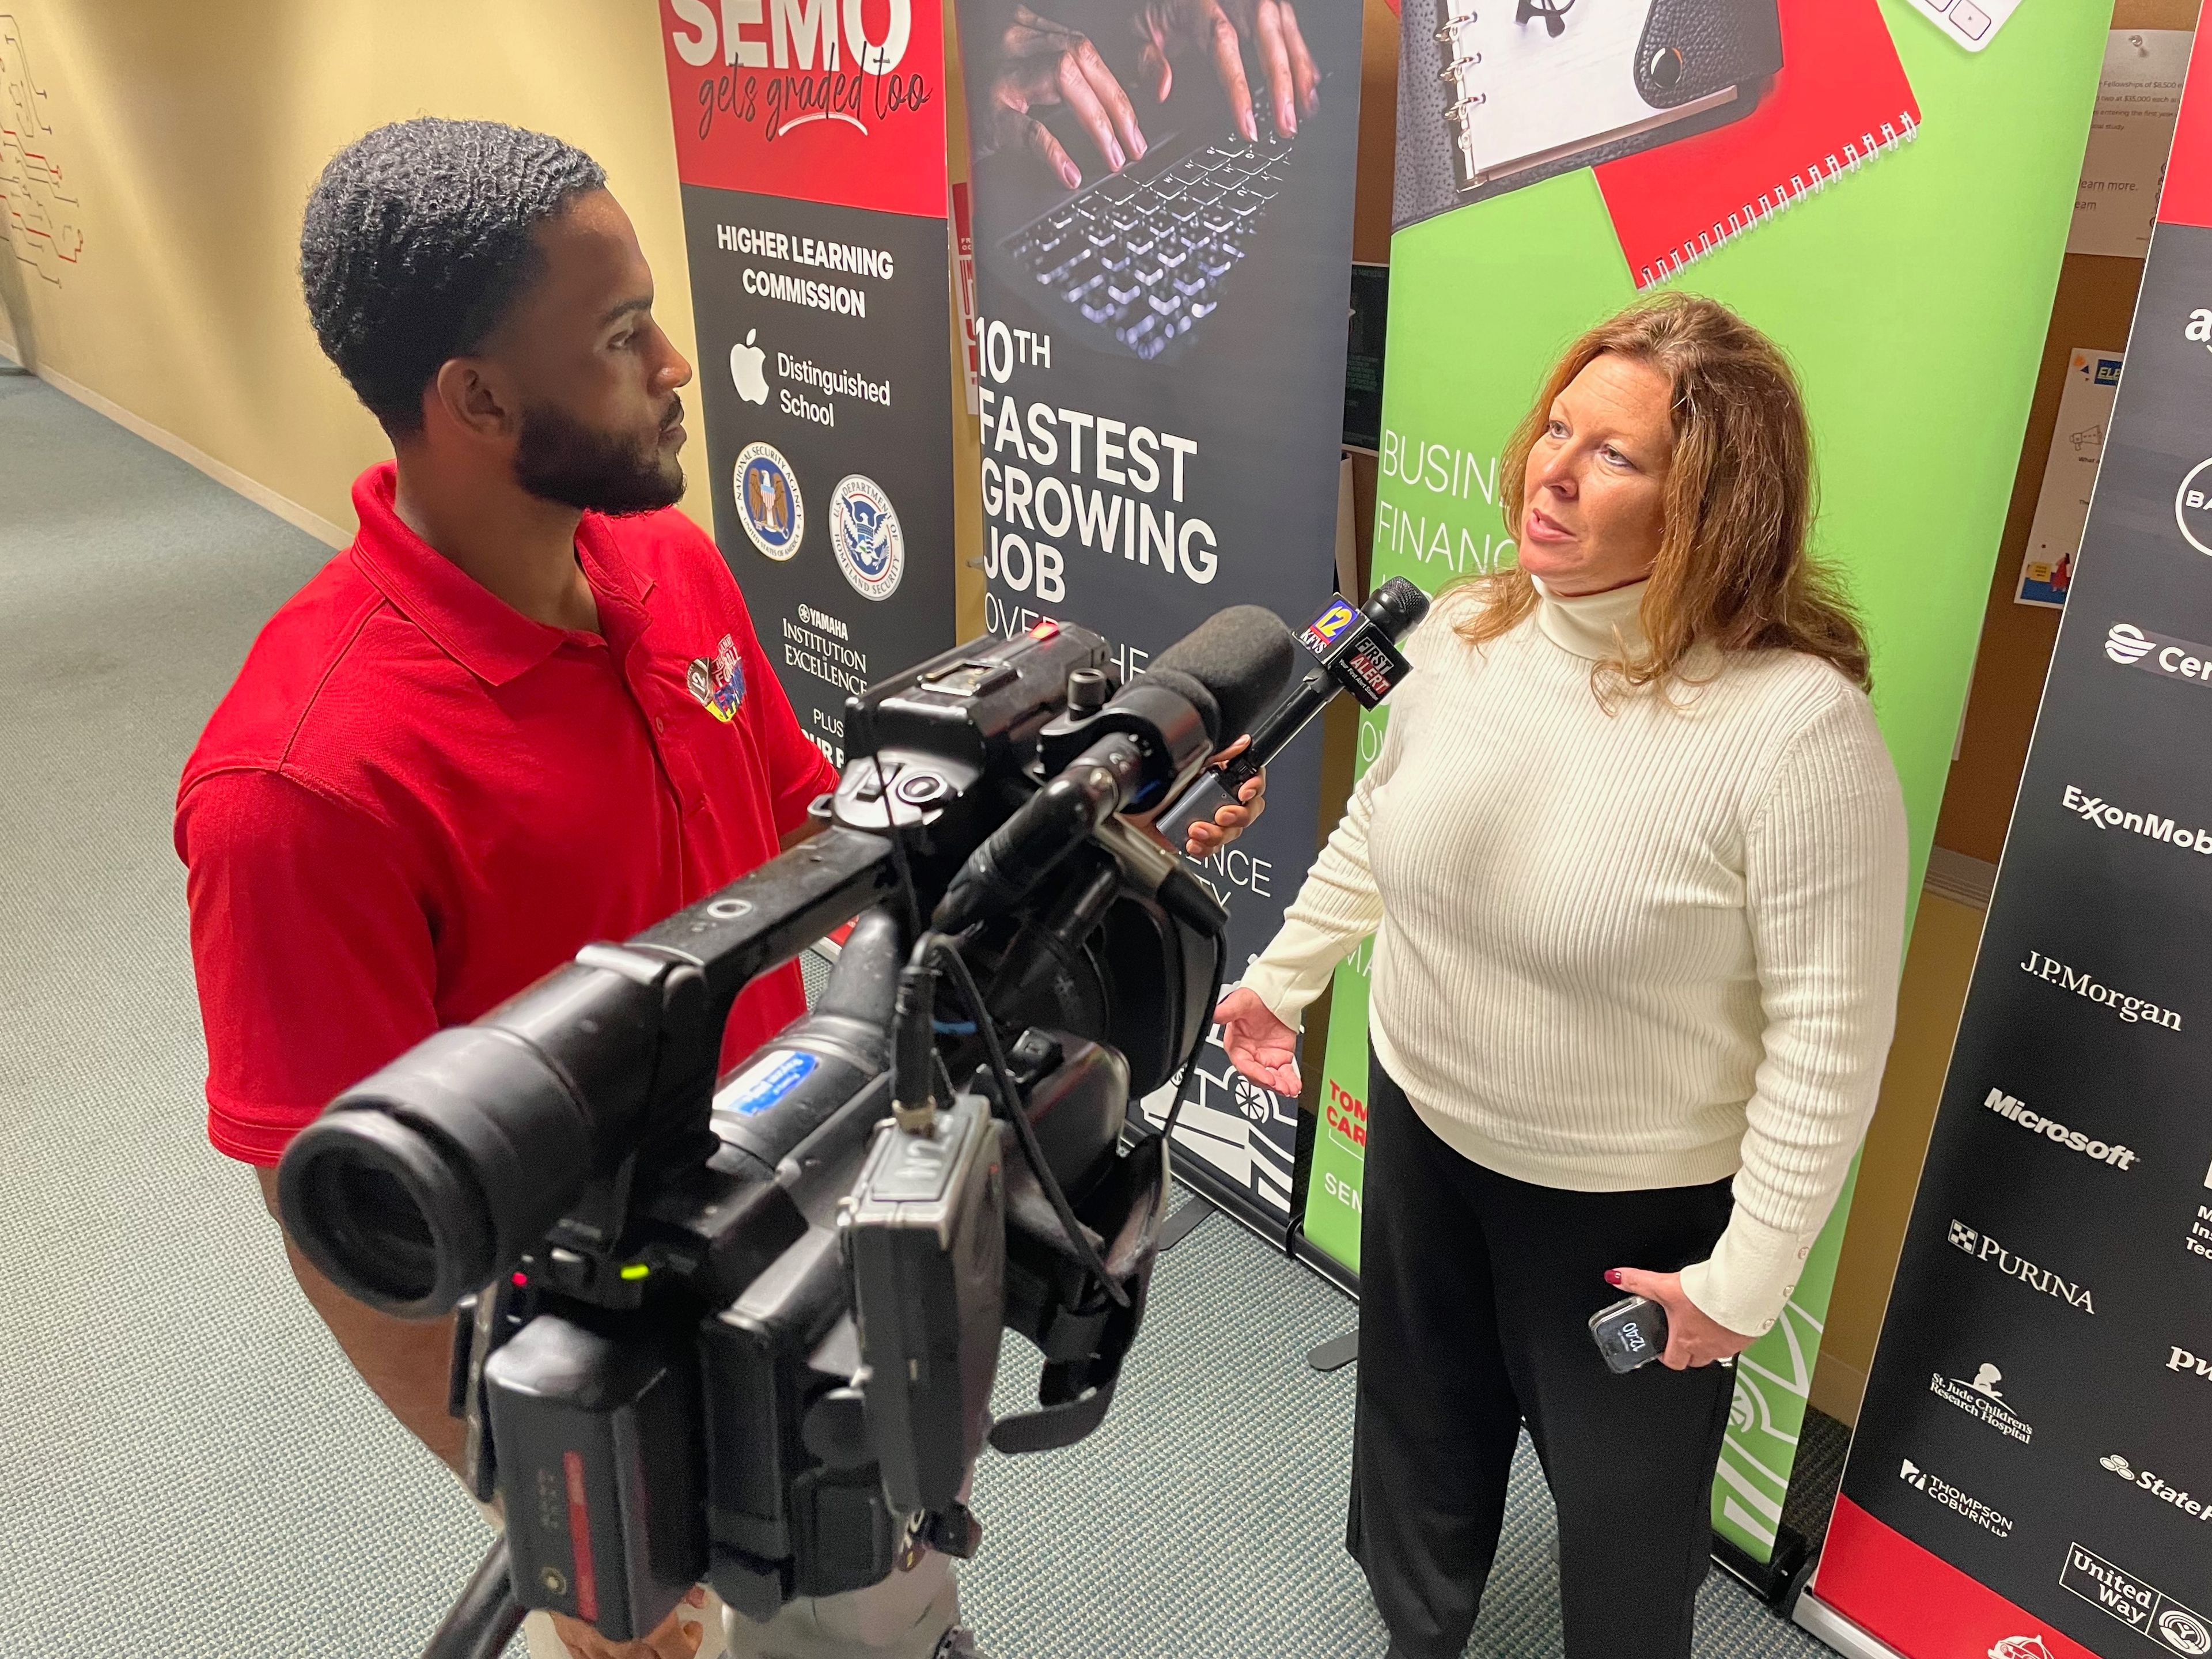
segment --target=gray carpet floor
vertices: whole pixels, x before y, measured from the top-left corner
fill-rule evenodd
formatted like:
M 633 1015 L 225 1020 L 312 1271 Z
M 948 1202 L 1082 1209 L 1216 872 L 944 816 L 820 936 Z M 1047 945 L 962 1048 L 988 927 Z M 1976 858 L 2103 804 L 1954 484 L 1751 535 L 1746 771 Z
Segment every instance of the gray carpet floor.
M 0 377 L 0 1655 L 112 1659 L 400 1659 L 415 1653 L 485 1545 L 483 1524 L 454 1485 L 361 1388 L 294 1287 L 250 1177 L 204 1144 L 201 1046 L 169 817 L 180 764 L 262 621 L 327 555 L 305 536 L 39 383 Z M 1109 1423 L 1086 1444 L 1054 1457 L 987 1460 L 975 1490 L 987 1544 L 964 1577 L 969 1615 L 994 1659 L 1251 1659 L 1382 1653 L 1383 1633 L 1340 1541 L 1353 1372 L 1315 1376 L 1301 1356 L 1351 1317 L 1336 1292 L 1217 1216 L 1162 1261 L 1150 1322 Z M 1559 1653 L 1548 1501 L 1524 1446 L 1508 1534 L 1471 1654 L 1522 1659 Z M 1747 1659 L 1826 1652 L 1717 1577 L 1705 1593 L 1698 1652 Z M 1009 1344 L 1004 1400 L 1013 1409 L 1035 1371 Z

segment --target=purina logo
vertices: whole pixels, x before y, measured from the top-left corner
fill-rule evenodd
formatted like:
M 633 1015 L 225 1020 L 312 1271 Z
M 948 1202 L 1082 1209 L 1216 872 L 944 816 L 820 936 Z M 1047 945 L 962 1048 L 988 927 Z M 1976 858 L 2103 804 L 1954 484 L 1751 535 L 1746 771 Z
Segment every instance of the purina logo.
M 1954 1218 L 1949 1223 L 1948 1241 L 1952 1246 L 1984 1263 L 1996 1266 L 2000 1272 L 2042 1293 L 2092 1316 L 2095 1314 L 2093 1294 L 2086 1286 L 2079 1285 L 2008 1250 L 1995 1239 Z

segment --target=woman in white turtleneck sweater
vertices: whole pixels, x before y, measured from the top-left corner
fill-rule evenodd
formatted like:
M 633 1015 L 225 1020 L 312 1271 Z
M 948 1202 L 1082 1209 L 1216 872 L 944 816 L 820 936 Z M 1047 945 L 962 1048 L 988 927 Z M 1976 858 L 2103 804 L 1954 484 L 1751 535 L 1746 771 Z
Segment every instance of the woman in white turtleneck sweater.
M 1557 1498 L 1568 1659 L 1689 1655 L 1693 1601 L 1708 1560 L 1709 1492 L 1732 1394 L 1732 1358 L 1775 1322 L 1838 1192 L 1874 1101 L 1892 1029 L 1905 897 L 1906 832 L 1896 781 L 1867 698 L 1867 647 L 1805 549 L 1812 506 L 1809 432 L 1790 369 L 1765 338 L 1713 301 L 1677 295 L 1626 313 L 1571 348 L 1509 451 L 1507 502 L 1520 568 L 1445 592 L 1408 647 L 1416 671 L 1393 696 L 1384 744 L 1274 939 L 1218 1010 L 1232 1060 L 1256 1081 L 1294 1093 L 1293 1026 L 1343 956 L 1376 931 L 1352 1548 L 1365 1569 L 1399 1659 L 1458 1659 L 1472 1627 L 1500 1526 L 1509 1464 L 1525 1420 Z M 1664 1363 L 1616 1376 L 1595 1349 L 1586 1322 L 1624 1293 L 1650 1297 L 1666 1310 Z

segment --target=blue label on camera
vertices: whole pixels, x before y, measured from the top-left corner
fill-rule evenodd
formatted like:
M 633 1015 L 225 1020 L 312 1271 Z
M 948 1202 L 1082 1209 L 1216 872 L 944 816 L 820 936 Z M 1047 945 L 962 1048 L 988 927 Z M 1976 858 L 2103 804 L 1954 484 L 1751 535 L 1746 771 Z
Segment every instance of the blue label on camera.
M 808 1053 L 787 1052 L 766 1056 L 739 1074 L 716 1098 L 714 1109 L 742 1116 L 755 1115 L 776 1105 L 817 1068 L 818 1057 Z

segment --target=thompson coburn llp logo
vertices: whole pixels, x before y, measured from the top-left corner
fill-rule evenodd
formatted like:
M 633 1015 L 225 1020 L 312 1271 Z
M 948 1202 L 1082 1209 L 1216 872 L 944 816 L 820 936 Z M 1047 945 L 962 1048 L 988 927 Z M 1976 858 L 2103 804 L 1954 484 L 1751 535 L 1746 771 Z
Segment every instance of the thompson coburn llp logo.
M 2010 1519 L 1988 1504 L 1923 1468 L 1908 1457 L 1902 1460 L 1899 1477 L 1905 1484 L 1931 1498 L 1939 1504 L 2000 1537 L 2008 1537 L 2014 1525 Z

